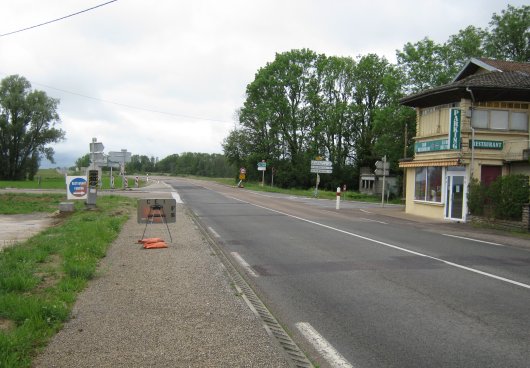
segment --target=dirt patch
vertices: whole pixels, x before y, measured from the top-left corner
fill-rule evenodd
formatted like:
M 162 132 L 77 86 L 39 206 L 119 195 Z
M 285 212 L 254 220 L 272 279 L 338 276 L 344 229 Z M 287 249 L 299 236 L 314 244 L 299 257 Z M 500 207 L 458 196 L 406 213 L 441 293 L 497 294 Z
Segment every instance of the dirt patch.
M 0 331 L 4 331 L 5 332 L 13 330 L 16 328 L 16 325 L 14 321 L 6 319 L 0 317 Z
M 54 215 L 47 213 L 31 213 L 33 214 L 0 215 L 0 250 L 8 246 L 21 242 L 38 233 L 44 229 L 54 224 Z

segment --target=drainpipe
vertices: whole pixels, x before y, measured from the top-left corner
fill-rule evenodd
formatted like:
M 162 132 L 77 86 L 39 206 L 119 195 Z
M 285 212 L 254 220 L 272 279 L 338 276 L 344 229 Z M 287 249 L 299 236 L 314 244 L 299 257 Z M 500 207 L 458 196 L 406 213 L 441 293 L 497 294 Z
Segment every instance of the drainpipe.
M 472 126 L 471 123 L 473 111 L 473 107 L 475 102 L 475 99 L 472 90 L 468 87 L 466 87 L 466 91 L 470 93 L 471 98 L 472 102 L 471 106 L 470 125 L 472 133 L 472 137 L 471 158 L 471 164 L 470 175 L 472 179 L 474 176 L 474 158 L 475 134 L 475 130 Z

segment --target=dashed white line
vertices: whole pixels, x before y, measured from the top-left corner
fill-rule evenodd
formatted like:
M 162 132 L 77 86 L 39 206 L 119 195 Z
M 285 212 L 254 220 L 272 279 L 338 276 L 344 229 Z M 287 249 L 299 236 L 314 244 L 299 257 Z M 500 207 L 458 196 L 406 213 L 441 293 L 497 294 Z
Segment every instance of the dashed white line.
M 373 213 L 366 210 L 360 208 L 359 210 L 365 213 L 371 214 Z
M 467 240 L 483 243 L 489 244 L 493 245 L 504 246 L 504 245 L 497 243 L 480 240 L 476 239 L 459 236 L 448 234 L 441 234 L 445 236 L 457 238 Z
M 382 224 L 388 224 L 388 223 L 381 221 L 374 220 L 366 218 L 361 218 L 359 219 L 365 220 L 370 222 L 374 222 Z
M 254 277 L 258 277 L 258 276 L 249 264 L 236 252 L 231 252 L 231 253 L 234 258 L 250 275 Z
M 221 238 L 219 234 L 211 227 L 208 227 L 209 231 L 217 238 Z
M 234 197 L 229 197 L 231 198 L 251 205 L 293 218 L 322 227 L 361 239 L 402 251 L 407 253 L 412 254 L 441 262 L 447 265 L 485 276 L 491 278 L 528 289 L 530 289 L 530 284 L 527 284 L 499 276 L 472 268 L 448 261 L 432 256 L 404 248 L 388 243 L 347 231 L 336 228 L 297 216 L 248 202 L 242 200 Z
M 353 368 L 353 366 L 321 335 L 307 322 L 300 322 L 295 324 L 296 326 L 304 336 L 313 346 L 327 361 L 331 367 L 344 368 Z

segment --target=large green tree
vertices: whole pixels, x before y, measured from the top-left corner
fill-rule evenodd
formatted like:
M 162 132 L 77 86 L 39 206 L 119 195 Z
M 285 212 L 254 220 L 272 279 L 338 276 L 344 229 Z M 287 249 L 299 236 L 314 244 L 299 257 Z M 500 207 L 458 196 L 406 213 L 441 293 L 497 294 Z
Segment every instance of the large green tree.
M 491 29 L 486 38 L 486 49 L 489 55 L 494 58 L 525 62 L 530 62 L 530 6 L 526 5 L 519 8 L 509 5 L 499 14 L 494 13 L 490 22 Z
M 58 100 L 48 97 L 44 91 L 31 90 L 31 84 L 23 77 L 16 75 L 11 75 L 2 80 L 0 86 L 0 179 L 9 180 L 22 180 L 26 178 L 32 179 L 38 170 L 41 158 L 44 157 L 53 163 L 54 150 L 50 145 L 64 139 L 64 131 L 55 127 L 59 122 L 59 117 L 57 112 Z

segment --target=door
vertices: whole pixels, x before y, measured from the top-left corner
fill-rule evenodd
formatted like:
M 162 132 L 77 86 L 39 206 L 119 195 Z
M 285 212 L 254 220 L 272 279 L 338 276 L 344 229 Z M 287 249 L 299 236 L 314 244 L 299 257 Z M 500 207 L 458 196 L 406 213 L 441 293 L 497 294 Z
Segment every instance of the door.
M 456 174 L 448 173 L 447 176 L 447 186 L 446 184 L 447 191 L 445 209 L 445 218 L 452 220 L 464 220 L 465 198 L 465 177 L 460 173 Z

